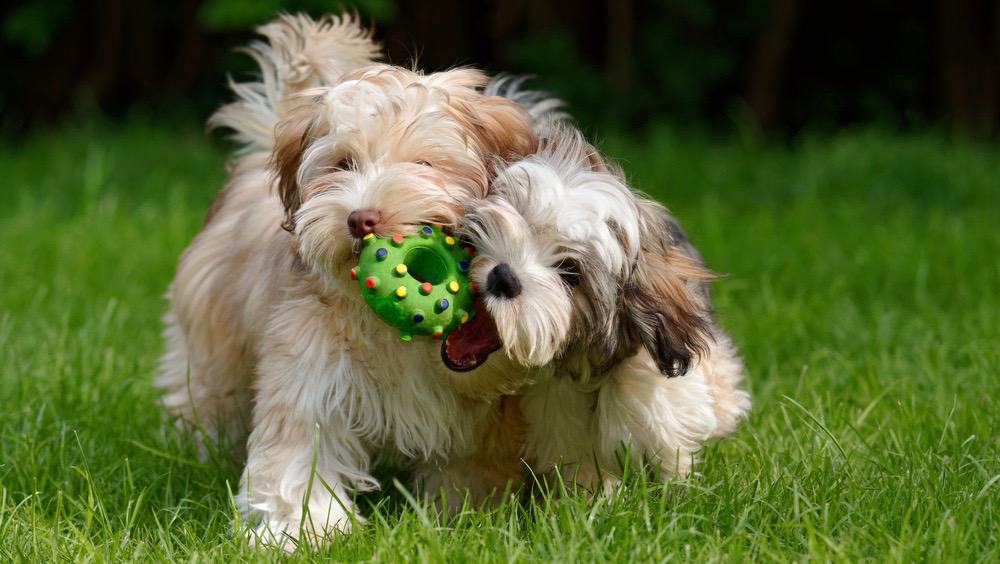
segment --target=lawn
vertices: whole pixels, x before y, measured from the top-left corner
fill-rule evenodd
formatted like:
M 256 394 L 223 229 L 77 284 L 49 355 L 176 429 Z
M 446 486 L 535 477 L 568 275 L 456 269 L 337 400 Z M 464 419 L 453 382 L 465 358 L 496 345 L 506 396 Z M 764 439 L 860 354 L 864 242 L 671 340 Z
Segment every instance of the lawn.
M 578 495 L 550 496 L 442 519 L 386 481 L 384 493 L 363 500 L 369 524 L 321 554 L 341 560 L 573 561 L 766 560 L 994 561 L 1000 559 L 1000 166 L 998 147 L 953 141 L 933 132 L 903 136 L 871 129 L 803 140 L 788 146 L 713 140 L 660 128 L 641 140 L 609 136 L 603 147 L 624 165 L 635 185 L 669 204 L 713 267 L 727 276 L 717 285 L 715 309 L 746 355 L 755 413 L 735 437 L 708 445 L 698 477 L 665 485 L 648 485 L 634 476 L 621 494 L 594 502 Z M 199 464 L 192 442 L 163 424 L 150 383 L 161 347 L 159 332 L 164 293 L 178 255 L 197 230 L 223 175 L 224 148 L 207 140 L 196 127 L 80 125 L 0 145 L 3 202 L 0 206 L 0 561 L 238 560 L 278 556 L 251 551 L 231 527 L 234 512 L 226 494 L 237 486 L 239 467 L 222 459 Z

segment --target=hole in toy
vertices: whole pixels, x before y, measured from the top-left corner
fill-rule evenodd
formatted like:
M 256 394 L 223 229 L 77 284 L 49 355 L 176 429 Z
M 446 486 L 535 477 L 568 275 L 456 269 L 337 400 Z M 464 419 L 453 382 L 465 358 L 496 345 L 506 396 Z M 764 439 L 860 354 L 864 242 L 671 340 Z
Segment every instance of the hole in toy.
M 448 275 L 447 267 L 441 256 L 437 253 L 425 247 L 419 247 L 411 250 L 405 255 L 404 262 L 407 267 L 407 272 L 414 278 L 420 282 L 428 282 L 434 285 L 442 283 Z

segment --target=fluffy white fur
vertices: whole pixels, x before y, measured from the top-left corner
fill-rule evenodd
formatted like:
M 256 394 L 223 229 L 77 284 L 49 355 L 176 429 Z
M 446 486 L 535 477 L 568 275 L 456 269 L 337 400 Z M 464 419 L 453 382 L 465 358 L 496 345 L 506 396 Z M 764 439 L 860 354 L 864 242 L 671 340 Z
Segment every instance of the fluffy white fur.
M 404 342 L 366 306 L 349 274 L 358 244 L 347 228 L 347 215 L 360 207 L 380 210 L 379 234 L 409 233 L 422 223 L 454 224 L 463 201 L 484 197 L 497 159 L 516 158 L 535 150 L 529 114 L 509 100 L 484 94 L 485 76 L 471 68 L 432 74 L 372 63 L 379 49 L 354 19 L 345 16 L 317 21 L 288 15 L 260 29 L 267 41 L 252 44 L 248 50 L 261 66 L 261 81 L 232 85 L 238 99 L 214 115 L 210 124 L 231 129 L 245 147 L 231 167 L 231 177 L 209 212 L 204 227 L 181 257 L 169 294 L 164 353 L 157 385 L 164 390 L 163 404 L 185 426 L 196 427 L 204 439 L 227 438 L 237 444 L 248 429 L 247 459 L 235 503 L 254 529 L 253 540 L 291 548 L 297 540 L 322 541 L 362 520 L 352 504 L 352 493 L 379 487 L 369 470 L 372 458 L 382 455 L 421 465 L 420 474 L 437 488 L 469 475 L 446 469 L 449 460 L 477 469 L 484 465 L 465 458 L 480 441 L 484 427 L 498 415 L 496 399 L 518 373 L 491 366 L 460 378 L 442 367 L 436 341 Z
M 493 183 L 489 197 L 470 204 L 465 229 L 479 251 L 472 270 L 481 287 L 489 287 L 489 273 L 500 263 L 510 266 L 522 289 L 515 297 L 487 293 L 485 301 L 508 355 L 533 371 L 534 382 L 519 391 L 524 428 L 522 451 L 526 462 L 539 474 L 556 471 L 596 492 L 616 484 L 623 445 L 633 457 L 654 463 L 663 478 L 687 475 L 699 449 L 710 438 L 731 434 L 750 411 L 750 396 L 739 387 L 744 371 L 731 340 L 711 318 L 708 283 L 712 277 L 674 219 L 660 205 L 633 192 L 618 173 L 574 130 L 559 118 L 541 117 L 539 135 L 545 139 L 540 152 L 503 169 Z

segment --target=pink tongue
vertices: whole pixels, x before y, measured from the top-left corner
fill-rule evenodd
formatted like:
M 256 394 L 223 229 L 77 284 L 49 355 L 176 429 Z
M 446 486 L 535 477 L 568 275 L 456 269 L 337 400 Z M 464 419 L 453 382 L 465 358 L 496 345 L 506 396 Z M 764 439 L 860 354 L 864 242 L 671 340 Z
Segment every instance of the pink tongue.
M 495 325 L 483 306 L 480 299 L 475 304 L 476 314 L 466 323 L 453 330 L 442 343 L 441 354 L 443 362 L 449 369 L 459 372 L 472 370 L 485 362 L 490 354 L 502 347 Z

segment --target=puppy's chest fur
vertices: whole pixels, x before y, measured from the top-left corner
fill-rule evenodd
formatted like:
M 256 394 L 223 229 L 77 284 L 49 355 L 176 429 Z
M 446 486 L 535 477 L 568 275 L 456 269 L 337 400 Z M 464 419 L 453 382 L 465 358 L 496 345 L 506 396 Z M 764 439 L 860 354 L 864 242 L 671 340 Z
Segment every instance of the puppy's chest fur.
M 420 340 L 404 343 L 359 300 L 328 292 L 312 295 L 313 313 L 309 317 L 316 326 L 314 337 L 302 332 L 305 343 L 290 343 L 290 353 L 313 357 L 318 361 L 314 370 L 303 371 L 301 385 L 309 388 L 300 397 L 314 398 L 315 405 L 305 407 L 324 417 L 341 419 L 375 449 L 388 448 L 410 458 L 426 458 L 467 451 L 472 441 L 471 423 L 483 417 L 489 407 L 486 403 L 465 398 L 459 395 L 449 381 L 438 355 L 438 341 Z M 281 307 L 270 323 L 277 327 L 286 326 Z M 301 321 L 308 314 L 303 311 L 291 314 Z M 302 303 L 292 291 L 288 301 Z

